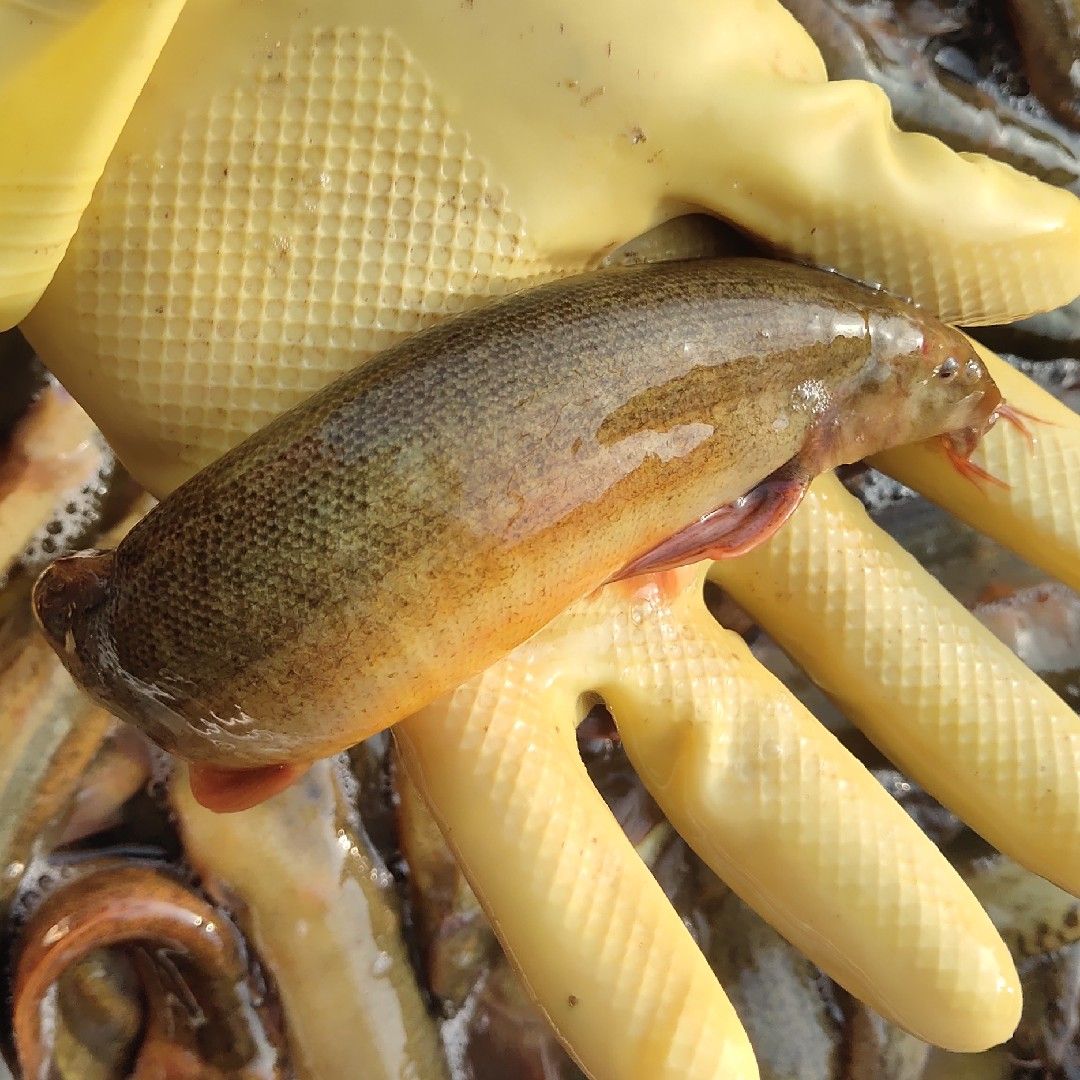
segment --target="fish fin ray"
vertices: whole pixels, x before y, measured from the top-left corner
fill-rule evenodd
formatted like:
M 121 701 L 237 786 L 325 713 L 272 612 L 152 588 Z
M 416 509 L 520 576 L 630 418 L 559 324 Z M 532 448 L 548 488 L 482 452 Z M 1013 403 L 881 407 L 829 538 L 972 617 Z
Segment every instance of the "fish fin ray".
M 636 558 L 610 580 L 615 581 L 647 573 L 669 570 L 705 559 L 721 560 L 745 554 L 766 541 L 784 524 L 801 502 L 810 481 L 810 475 L 797 459 L 793 459 L 763 480 L 738 500 L 721 506 L 668 538 L 651 550 Z
M 217 813 L 231 813 L 245 810 L 260 804 L 291 785 L 307 771 L 307 765 L 281 764 L 242 769 L 213 766 L 194 762 L 189 768 L 189 782 L 194 799 L 203 807 Z

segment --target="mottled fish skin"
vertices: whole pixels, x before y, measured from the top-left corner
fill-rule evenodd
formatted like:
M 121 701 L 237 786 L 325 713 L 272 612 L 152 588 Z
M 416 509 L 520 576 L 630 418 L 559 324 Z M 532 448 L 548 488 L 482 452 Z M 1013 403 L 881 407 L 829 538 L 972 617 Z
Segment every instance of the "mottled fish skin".
M 1080 0 L 1009 0 L 1008 5 L 1023 56 L 1025 71 L 1032 88 L 1049 111 L 1074 131 L 1080 131 Z
M 316 759 L 386 727 L 485 668 L 639 555 L 796 457 L 812 472 L 900 443 L 982 421 L 997 393 L 962 336 L 901 301 L 821 270 L 750 259 L 683 262 L 603 270 L 523 292 L 448 320 L 401 343 L 327 387 L 223 456 L 168 497 L 112 551 L 59 560 L 43 574 L 34 593 L 38 619 L 72 673 L 89 691 L 167 748 L 191 760 L 238 767 Z M 949 357 L 963 377 L 944 382 L 935 375 Z

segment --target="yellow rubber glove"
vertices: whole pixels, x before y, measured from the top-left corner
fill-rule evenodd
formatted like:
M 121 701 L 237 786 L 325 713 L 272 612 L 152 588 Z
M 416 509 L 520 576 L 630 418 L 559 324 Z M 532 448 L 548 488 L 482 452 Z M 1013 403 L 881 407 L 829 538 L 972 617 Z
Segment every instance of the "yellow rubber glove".
M 983 158 L 955 154 L 930 136 L 902 134 L 891 124 L 885 94 L 867 83 L 827 83 L 821 57 L 804 29 L 774 0 L 574 3 L 570 0 L 319 0 L 302 8 L 284 1 L 189 0 L 113 153 L 72 249 L 26 330 L 136 474 L 151 490 L 165 490 L 357 360 L 439 316 L 512 286 L 581 269 L 647 228 L 693 207 L 707 209 L 783 249 L 923 301 L 948 320 L 995 322 L 1058 306 L 1080 293 L 1080 200 Z
M 996 321 L 1055 306 L 1080 292 L 1080 203 L 1071 195 L 892 127 L 882 93 L 864 83 L 826 84 L 820 58 L 804 32 L 772 0 L 681 0 L 677 3 L 477 0 L 324 0 L 301 9 L 284 1 L 190 0 L 119 141 L 56 279 L 24 327 L 39 351 L 103 428 L 135 474 L 159 494 L 343 369 L 443 314 L 504 290 L 592 265 L 645 228 L 695 207 L 720 215 L 782 248 L 917 297 L 952 320 Z M 1020 1009 L 1009 955 L 957 876 L 852 758 L 704 612 L 699 571 L 654 579 L 637 596 L 617 586 L 583 602 L 504 662 L 397 729 L 415 776 L 530 987 L 587 1070 L 597 1077 L 754 1077 L 751 1051 L 703 959 L 586 779 L 571 736 L 583 693 L 608 700 L 634 763 L 681 833 L 743 896 L 844 985 L 921 1036 L 957 1050 L 982 1048 L 1008 1036 Z M 780 535 L 763 551 L 712 570 L 914 774 L 1022 863 L 1080 891 L 1080 721 L 867 520 L 827 476 Z M 1080 504 L 1068 487 L 1080 464 L 1080 423 L 1020 378 L 1006 389 L 1017 405 L 1055 424 L 1037 426 L 1034 452 L 1017 431 L 999 424 L 979 453 L 1013 485 L 964 511 L 997 521 L 1019 549 L 1065 576 L 1079 574 Z M 942 460 L 915 448 L 887 462 L 948 501 L 967 498 Z
M 0 305 L 0 330 L 9 329 L 32 308 L 49 282 L 66 249 L 120 131 L 185 0 L 154 0 L 137 4 L 124 0 L 0 0 Z

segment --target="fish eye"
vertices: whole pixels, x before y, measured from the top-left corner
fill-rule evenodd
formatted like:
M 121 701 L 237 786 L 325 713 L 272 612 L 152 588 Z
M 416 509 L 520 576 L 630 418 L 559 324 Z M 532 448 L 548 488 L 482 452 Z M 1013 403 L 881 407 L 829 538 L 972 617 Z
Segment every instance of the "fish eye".
M 950 379 L 958 373 L 960 367 L 959 363 L 955 358 L 950 356 L 935 368 L 934 375 L 942 379 Z
M 980 381 L 984 374 L 984 370 L 982 365 L 977 359 L 969 359 L 965 365 L 964 378 L 964 382 L 968 384 L 975 384 Z

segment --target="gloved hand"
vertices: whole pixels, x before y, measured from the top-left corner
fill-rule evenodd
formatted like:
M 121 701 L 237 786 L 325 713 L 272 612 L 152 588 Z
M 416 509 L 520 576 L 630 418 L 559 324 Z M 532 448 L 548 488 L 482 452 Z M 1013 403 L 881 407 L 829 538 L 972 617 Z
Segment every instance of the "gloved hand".
M 283 1 L 189 0 L 115 149 L 65 260 L 24 330 L 143 482 L 161 494 L 284 408 L 402 334 L 486 296 L 591 265 L 647 227 L 696 207 L 722 216 L 777 247 L 918 298 L 952 321 L 998 322 L 1066 302 L 1080 291 L 1080 204 L 1074 196 L 892 126 L 881 92 L 863 83 L 827 84 L 816 48 L 785 11 L 765 0 L 679 4 L 384 0 L 289 5 Z M 850 756 L 704 612 L 700 569 L 610 588 L 583 602 L 492 670 L 396 729 L 415 777 L 533 992 L 591 1074 L 616 1077 L 755 1076 L 750 1049 L 702 957 L 587 781 L 571 737 L 582 693 L 599 693 L 613 710 L 632 760 L 675 825 L 718 872 L 831 975 L 913 1032 L 954 1049 L 976 1049 L 1005 1038 L 1019 1015 L 1015 972 L 992 928 L 950 867 Z M 1013 857 L 1076 892 L 1080 883 L 1080 721 L 874 526 L 828 476 L 766 549 L 710 569 L 910 773 Z M 1016 430 L 998 425 L 976 457 L 1011 487 L 975 489 L 929 450 L 899 450 L 882 463 L 1075 586 L 1080 583 L 1080 503 L 1069 484 L 1080 463 L 1080 422 L 990 356 L 1010 401 L 1038 417 L 1033 451 Z
M 57 268 L 122 127 L 185 0 L 150 0 L 135 10 L 128 0 L 37 0 L 32 4 L 6 0 L 0 4 L 0 171 L 0 330 L 9 329 L 33 307 Z

